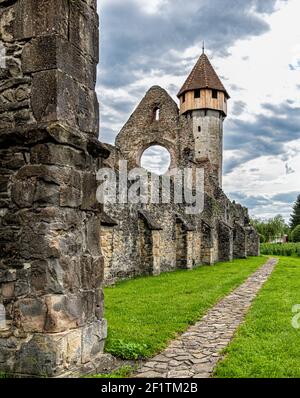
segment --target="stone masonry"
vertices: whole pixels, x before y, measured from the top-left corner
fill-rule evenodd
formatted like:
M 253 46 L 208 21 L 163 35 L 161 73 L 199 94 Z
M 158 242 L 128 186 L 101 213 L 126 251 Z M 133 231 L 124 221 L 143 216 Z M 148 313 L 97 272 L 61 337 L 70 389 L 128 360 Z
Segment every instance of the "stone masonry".
M 0 0 L 0 49 L 4 56 L 0 65 L 0 372 L 29 377 L 36 376 L 58 377 L 97 372 L 99 364 L 103 363 L 103 348 L 107 332 L 103 311 L 103 284 L 141 275 L 155 275 L 180 268 L 190 269 L 196 266 L 260 254 L 258 233 L 250 225 L 247 209 L 229 200 L 222 189 L 223 122 L 226 116 L 228 95 L 204 53 L 179 93 L 180 108 L 164 89 L 155 86 L 150 89 L 118 135 L 114 146 L 100 143 L 97 138 L 99 133 L 99 108 L 95 88 L 99 48 L 97 0 Z M 97 171 L 103 167 L 117 169 L 119 160 L 127 160 L 130 169 L 140 165 L 142 153 L 152 145 L 162 145 L 171 155 L 171 168 L 204 169 L 204 208 L 201 214 L 191 215 L 185 213 L 186 203 L 142 204 L 99 204 L 96 198 L 97 186 Z M 175 196 L 173 182 L 171 196 Z
M 96 201 L 96 179 L 95 174 L 108 152 L 98 141 L 98 104 L 95 92 L 96 68 L 98 61 L 98 17 L 96 11 L 96 0 L 0 0 L 0 42 L 5 51 L 5 65 L 0 68 L 0 295 L 0 304 L 5 316 L 0 328 L 0 371 L 23 376 L 57 376 L 95 372 L 97 365 L 101 360 L 106 333 L 106 323 L 103 317 L 103 261 L 99 244 L 101 208 Z
M 101 239 L 104 245 L 109 248 L 104 259 L 105 283 L 112 284 L 119 280 L 144 275 L 151 275 L 182 268 L 189 269 L 202 264 L 212 264 L 218 261 L 230 261 L 234 258 L 242 258 L 259 255 L 259 236 L 250 223 L 247 209 L 227 198 L 220 185 L 220 173 L 222 161 L 223 116 L 218 116 L 218 111 L 195 111 L 194 115 L 188 114 L 180 115 L 178 106 L 165 90 L 155 85 L 146 94 L 116 138 L 115 146 L 107 145 L 111 155 L 104 162 L 105 166 L 118 170 L 119 160 L 127 160 L 129 170 L 140 165 L 140 160 L 144 150 L 153 145 L 159 145 L 167 149 L 171 156 L 171 168 L 177 167 L 181 169 L 200 167 L 204 169 L 204 209 L 201 214 L 191 215 L 186 214 L 184 205 L 171 204 L 104 204 L 105 214 L 115 221 L 103 231 Z M 141 241 L 148 235 L 147 250 L 140 251 Z M 158 107 L 160 111 L 160 117 L 157 121 L 153 115 Z M 147 222 L 141 223 L 140 217 L 147 217 Z M 202 128 L 200 134 L 197 130 L 201 122 Z M 210 160 L 210 156 L 215 161 L 213 166 Z M 153 230 L 156 236 L 154 245 Z M 198 155 L 201 150 L 204 156 Z M 156 261 L 156 268 L 152 266 Z

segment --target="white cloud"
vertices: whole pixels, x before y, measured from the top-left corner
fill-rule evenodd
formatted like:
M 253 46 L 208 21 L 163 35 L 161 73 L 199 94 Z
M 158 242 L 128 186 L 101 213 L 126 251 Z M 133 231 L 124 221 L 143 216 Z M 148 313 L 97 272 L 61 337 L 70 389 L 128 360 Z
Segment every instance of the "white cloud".
M 263 15 L 264 22 L 271 27 L 265 33 L 253 30 L 252 37 L 242 35 L 242 39 L 235 42 L 232 47 L 223 49 L 225 54 L 228 49 L 230 56 L 212 53 L 207 45 L 207 51 L 216 70 L 224 79 L 224 83 L 231 95 L 228 119 L 224 126 L 225 141 L 230 135 L 231 122 L 238 119 L 250 124 L 255 122 L 258 114 L 273 117 L 275 111 L 262 105 L 266 103 L 277 106 L 286 102 L 295 107 L 300 106 L 300 37 L 299 19 L 300 11 L 300 0 L 277 0 L 276 12 Z M 200 53 L 202 43 L 193 41 L 185 50 L 174 42 L 170 42 L 170 48 L 164 51 L 163 58 L 156 62 L 148 61 L 148 69 L 143 68 L 143 53 L 137 53 L 136 63 L 141 65 L 140 69 L 125 71 L 135 75 L 128 85 L 118 89 L 99 87 L 103 121 L 102 128 L 110 131 L 107 136 L 111 140 L 116 135 L 144 94 L 153 85 L 160 85 L 169 90 L 177 102 L 176 91 L 180 88 Z M 224 188 L 226 192 L 241 192 L 247 195 L 263 195 L 270 199 L 276 194 L 299 190 L 300 172 L 300 125 L 299 127 L 299 140 L 288 142 L 291 138 L 287 135 L 287 131 L 276 130 L 276 134 L 280 136 L 282 142 L 287 141 L 280 153 L 275 156 L 257 153 L 257 157 L 235 167 L 232 172 L 224 177 Z M 163 0 L 134 0 L 136 6 L 146 14 L 151 15 L 165 12 L 167 3 L 178 7 L 179 1 L 170 2 Z M 290 206 L 274 200 L 273 203 L 259 206 L 251 210 L 252 215 L 267 217 L 281 212 L 287 219 L 290 211 Z M 231 162 L 239 164 L 242 155 L 241 150 L 237 149 L 224 152 L 225 165 Z M 247 131 L 238 131 L 237 140 L 242 144 L 247 138 Z M 186 2 L 185 6 L 191 8 L 203 4 L 199 0 Z M 111 4 L 121 4 L 119 0 L 102 0 L 100 5 Z M 226 27 L 215 25 L 210 29 L 221 29 L 226 36 Z M 261 141 L 269 145 L 270 137 L 260 136 Z M 158 36 L 156 42 L 159 47 L 161 40 L 164 44 L 165 37 Z M 275 116 L 284 120 L 287 114 L 283 113 Z M 160 27 L 156 27 L 159 35 Z M 210 7 L 215 5 L 213 0 Z M 187 34 L 186 30 L 180 34 Z

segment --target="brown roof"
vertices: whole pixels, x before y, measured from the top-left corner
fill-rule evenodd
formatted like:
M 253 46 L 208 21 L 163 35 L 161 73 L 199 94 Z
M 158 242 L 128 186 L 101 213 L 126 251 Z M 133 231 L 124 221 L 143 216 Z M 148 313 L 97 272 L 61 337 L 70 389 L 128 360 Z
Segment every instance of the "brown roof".
M 225 93 L 229 99 L 229 96 L 227 92 L 220 79 L 216 73 L 207 56 L 203 53 L 200 57 L 189 76 L 181 89 L 178 94 L 178 97 L 187 91 L 205 88 L 214 89 L 225 92 Z

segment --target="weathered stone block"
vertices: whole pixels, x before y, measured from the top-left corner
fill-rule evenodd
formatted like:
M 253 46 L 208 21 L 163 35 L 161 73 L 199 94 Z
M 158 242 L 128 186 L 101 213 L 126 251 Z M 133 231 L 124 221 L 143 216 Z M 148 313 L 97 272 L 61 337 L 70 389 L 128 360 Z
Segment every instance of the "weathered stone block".
M 35 298 L 25 298 L 23 299 L 19 299 L 15 304 L 15 308 L 14 321 L 17 327 L 27 332 L 43 332 L 46 319 L 47 315 L 47 308 L 43 300 Z
M 81 259 L 81 284 L 83 289 L 96 289 L 100 287 L 103 279 L 103 268 L 102 257 L 82 256 Z
M 45 144 L 39 144 L 34 147 L 31 152 L 31 163 L 42 164 L 48 164 L 74 167 L 82 169 L 89 167 L 91 167 L 91 161 L 88 157 L 84 151 L 80 151 L 74 148 L 66 146 L 59 145 L 51 143 Z
M 15 17 L 12 22 L 12 30 L 14 38 L 18 40 L 26 39 L 42 35 L 53 34 L 58 34 L 67 39 L 68 37 L 69 11 L 68 2 L 64 0 L 20 0 L 13 6 L 13 10 Z
M 94 215 L 93 216 L 88 218 L 86 222 L 86 230 L 87 248 L 86 248 L 90 254 L 91 255 L 97 257 L 101 251 L 100 250 L 100 229 L 101 221 L 99 217 L 100 216 Z
M 43 259 L 52 257 L 55 258 L 59 258 L 60 254 L 59 247 L 55 238 L 51 232 L 51 227 L 46 224 L 43 223 L 39 224 L 34 224 L 23 227 L 22 232 L 20 235 L 18 250 L 17 252 L 25 259 Z
M 96 356 L 103 352 L 104 342 L 107 336 L 107 324 L 105 320 L 101 321 L 97 321 L 83 328 L 82 335 L 82 363 L 86 363 Z
M 83 324 L 85 315 L 83 311 L 84 307 L 84 304 L 80 295 L 50 295 L 45 297 L 45 302 L 47 309 L 47 316 L 45 324 L 45 331 L 53 333 L 62 332 L 70 329 L 74 329 L 79 326 Z
M 96 82 L 96 65 L 85 57 L 82 54 L 77 47 L 76 47 L 68 41 L 58 36 L 50 35 L 39 37 L 26 44 L 22 53 L 22 69 L 24 73 L 30 73 L 54 69 L 59 69 L 82 84 L 93 90 Z
M 30 340 L 22 345 L 19 351 L 16 351 L 15 358 L 11 371 L 11 372 L 26 375 L 33 375 L 45 377 L 54 377 L 63 371 L 64 367 L 64 361 L 66 357 L 67 349 L 67 333 L 54 335 L 42 334 L 34 334 Z
M 99 44 L 98 21 L 98 17 L 85 3 L 72 0 L 70 2 L 70 34 L 69 39 L 71 43 L 78 47 L 81 51 L 89 56 L 98 64 L 99 58 Z
M 17 180 L 15 179 L 12 185 L 11 190 L 11 194 L 12 200 L 17 206 L 21 208 L 30 207 L 32 206 L 34 200 L 36 184 L 36 179 L 34 178 L 29 178 L 25 180 Z
M 86 210 L 93 210 L 98 209 L 100 205 L 97 200 L 96 195 L 97 188 L 96 175 L 93 173 L 83 173 L 82 176 L 82 200 L 81 209 Z
M 51 70 L 35 73 L 33 74 L 32 95 L 32 107 L 34 116 L 38 122 L 49 122 L 60 121 L 70 126 L 76 127 L 89 134 L 98 135 L 98 131 L 99 113 L 97 97 L 94 91 L 83 87 L 69 76 L 62 72 L 57 70 Z

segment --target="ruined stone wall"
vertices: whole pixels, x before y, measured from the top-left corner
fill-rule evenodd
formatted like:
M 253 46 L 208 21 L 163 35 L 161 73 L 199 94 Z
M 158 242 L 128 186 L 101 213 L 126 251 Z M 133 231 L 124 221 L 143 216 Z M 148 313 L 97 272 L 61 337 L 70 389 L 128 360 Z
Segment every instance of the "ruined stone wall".
M 105 261 L 105 280 L 108 285 L 120 279 L 132 278 L 141 275 L 150 275 L 177 269 L 177 261 L 176 252 L 177 248 L 176 231 L 176 214 L 170 205 L 129 206 L 125 205 L 116 205 L 112 206 L 107 204 L 105 210 L 114 220 L 118 220 L 118 225 L 112 228 L 113 243 L 111 256 L 109 261 Z M 148 219 L 147 221 L 141 214 L 144 214 Z
M 65 1 L 59 0 L 16 0 L 0 2 L 0 39 L 5 49 L 6 63 L 0 71 L 0 303 L 5 309 L 5 323 L 1 322 L 0 339 L 0 371 L 27 376 L 56 376 L 94 372 L 101 360 L 106 332 L 106 323 L 103 317 L 103 262 L 99 242 L 101 208 L 96 200 L 96 170 L 101 166 L 102 158 L 107 157 L 109 152 L 97 141 L 98 129 L 98 105 L 94 88 L 96 79 L 96 67 L 98 60 L 98 18 L 96 12 L 96 0 Z
M 110 255 L 105 264 L 105 284 L 111 284 L 119 280 L 156 273 L 172 271 L 179 268 L 189 269 L 204 264 L 212 264 L 218 261 L 230 261 L 234 258 L 251 255 L 250 247 L 258 244 L 257 238 L 245 248 L 246 238 L 243 232 L 245 228 L 236 224 L 236 220 L 246 223 L 247 217 L 247 211 L 242 206 L 233 204 L 218 187 L 219 196 L 214 198 L 206 195 L 204 211 L 199 215 L 194 216 L 185 214 L 185 205 L 164 204 L 158 205 L 105 205 L 105 212 L 115 220 L 117 225 L 108 229 L 106 242 L 114 242 L 108 246 Z M 151 231 L 157 234 L 159 243 L 155 248 L 159 265 L 154 271 L 153 264 L 155 257 L 149 248 L 146 254 L 141 252 L 141 246 L 145 246 L 144 239 L 139 233 L 140 211 L 147 212 L 149 224 L 143 223 L 150 238 Z M 233 234 L 236 227 L 238 232 Z
M 250 230 L 246 237 L 245 227 L 249 225 L 249 217 L 246 209 L 228 199 L 220 187 L 220 176 L 222 161 L 222 126 L 223 120 L 218 112 L 212 112 L 206 115 L 201 111 L 198 118 L 189 113 L 180 117 L 177 106 L 167 92 L 155 85 L 147 93 L 118 135 L 115 147 L 108 145 L 111 155 L 105 162 L 106 166 L 117 170 L 119 160 L 128 160 L 129 170 L 140 165 L 140 157 L 144 150 L 152 144 L 164 146 L 170 153 L 172 159 L 170 168 L 203 167 L 205 172 L 204 185 L 205 196 L 204 209 L 201 214 L 191 216 L 186 214 L 184 205 L 171 204 L 125 205 L 105 205 L 105 212 L 118 223 L 111 231 L 113 244 L 110 257 L 105 263 L 105 281 L 108 285 L 118 280 L 147 274 L 171 271 L 180 268 L 188 269 L 203 264 L 212 264 L 218 261 L 230 261 L 234 258 L 257 252 L 258 240 Z M 141 222 L 139 217 L 140 211 L 146 211 L 148 218 L 148 241 L 139 233 Z M 160 108 L 160 120 L 155 120 L 154 115 L 156 108 Z M 157 237 L 155 247 L 151 250 L 149 246 L 153 245 L 153 236 L 154 230 Z M 255 243 L 247 243 L 252 237 Z M 197 132 L 200 123 L 202 132 Z M 155 262 L 160 265 L 153 269 Z M 147 223 L 143 222 L 144 228 L 147 228 Z
M 257 231 L 251 226 L 250 226 L 246 228 L 247 240 L 247 255 L 250 256 L 259 256 L 260 254 L 260 237 Z

